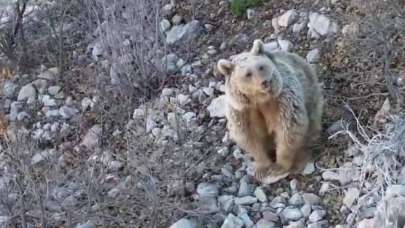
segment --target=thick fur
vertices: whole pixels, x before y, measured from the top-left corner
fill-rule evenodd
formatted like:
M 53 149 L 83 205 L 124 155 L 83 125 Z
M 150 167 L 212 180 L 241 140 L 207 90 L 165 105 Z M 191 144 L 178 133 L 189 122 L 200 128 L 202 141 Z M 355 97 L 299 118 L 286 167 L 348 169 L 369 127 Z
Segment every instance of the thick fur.
M 228 128 L 232 139 L 243 149 L 254 157 L 256 164 L 256 177 L 261 180 L 268 176 L 275 176 L 290 172 L 301 170 L 310 156 L 309 148 L 318 138 L 321 128 L 321 121 L 324 101 L 321 88 L 316 74 L 309 64 L 298 55 L 281 51 L 268 53 L 263 50 L 263 43 L 256 39 L 251 50 L 237 55 L 230 60 L 221 59 L 216 66 L 226 79 L 225 83 L 227 102 L 227 112 Z

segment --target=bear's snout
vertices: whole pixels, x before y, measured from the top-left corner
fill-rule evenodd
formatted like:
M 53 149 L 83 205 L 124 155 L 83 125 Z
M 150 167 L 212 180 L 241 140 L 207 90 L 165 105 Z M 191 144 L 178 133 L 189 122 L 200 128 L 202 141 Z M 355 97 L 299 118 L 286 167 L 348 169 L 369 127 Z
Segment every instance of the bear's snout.
M 263 80 L 261 84 L 263 89 L 269 89 L 271 84 L 270 81 L 266 80 L 264 80 L 264 82 Z

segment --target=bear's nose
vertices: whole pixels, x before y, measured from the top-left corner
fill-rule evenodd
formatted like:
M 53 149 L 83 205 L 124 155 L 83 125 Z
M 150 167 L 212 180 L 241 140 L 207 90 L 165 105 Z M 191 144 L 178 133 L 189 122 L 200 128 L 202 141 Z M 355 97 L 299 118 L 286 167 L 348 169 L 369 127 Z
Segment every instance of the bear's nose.
M 262 86 L 263 88 L 267 88 L 270 87 L 270 82 L 266 80 L 262 82 Z

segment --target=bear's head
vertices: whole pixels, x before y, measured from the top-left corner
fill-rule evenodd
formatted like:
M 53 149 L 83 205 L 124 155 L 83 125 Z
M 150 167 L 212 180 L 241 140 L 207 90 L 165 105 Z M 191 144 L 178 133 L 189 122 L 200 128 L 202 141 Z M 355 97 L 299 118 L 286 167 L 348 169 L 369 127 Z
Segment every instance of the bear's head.
M 259 40 L 255 40 L 252 48 L 249 52 L 245 52 L 237 55 L 234 59 L 230 60 L 222 59 L 218 61 L 217 67 L 220 73 L 226 77 L 226 81 L 235 89 L 250 98 L 253 98 L 258 101 L 270 97 L 277 97 L 280 95 L 282 87 L 282 79 L 280 74 L 273 62 L 272 62 L 270 53 L 265 53 L 263 41 Z

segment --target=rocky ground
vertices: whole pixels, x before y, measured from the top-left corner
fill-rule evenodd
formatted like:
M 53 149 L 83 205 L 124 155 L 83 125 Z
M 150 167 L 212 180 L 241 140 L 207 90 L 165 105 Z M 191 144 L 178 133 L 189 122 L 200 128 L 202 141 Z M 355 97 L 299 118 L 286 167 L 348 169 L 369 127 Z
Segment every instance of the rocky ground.
M 95 32 L 87 48 L 74 56 L 74 65 L 63 80 L 59 79 L 60 71 L 57 67 L 38 67 L 26 74 L 2 74 L 2 112 L 0 116 L 0 168 L 0 224 L 5 227 L 38 226 L 46 224 L 52 227 L 166 227 L 177 228 L 210 227 L 234 228 L 243 227 L 269 228 L 274 227 L 403 227 L 404 214 L 400 209 L 405 207 L 405 173 L 403 156 L 405 151 L 405 118 L 401 113 L 401 108 L 394 110 L 386 100 L 388 94 L 381 73 L 371 76 L 362 74 L 363 66 L 345 49 L 346 39 L 359 33 L 359 24 L 350 19 L 355 15 L 363 15 L 357 1 L 295 1 L 265 2 L 261 6 L 247 10 L 247 17 L 237 18 L 229 11 L 229 1 L 206 1 L 196 4 L 181 1 L 168 3 L 161 7 L 162 17 L 159 21 L 159 28 L 164 35 L 167 52 L 154 62 L 169 74 L 153 97 L 142 100 L 134 98 L 123 100 L 125 89 L 113 90 L 114 86 L 99 86 L 104 83 L 117 86 L 123 73 L 115 59 L 109 59 L 101 33 Z M 253 180 L 251 159 L 229 139 L 225 126 L 223 98 L 223 79 L 215 69 L 216 61 L 250 48 L 253 40 L 263 38 L 269 51 L 278 49 L 299 53 L 318 70 L 327 102 L 325 109 L 323 138 L 314 147 L 315 161 L 309 164 L 301 175 L 293 175 L 270 185 L 263 185 Z M 393 67 L 400 72 L 394 83 L 403 94 L 405 65 L 394 62 Z M 123 41 L 123 46 L 129 46 L 130 38 Z M 395 224 L 386 225 L 386 218 Z M 128 61 L 123 55 L 118 61 Z M 127 18 L 122 10 L 122 18 Z

